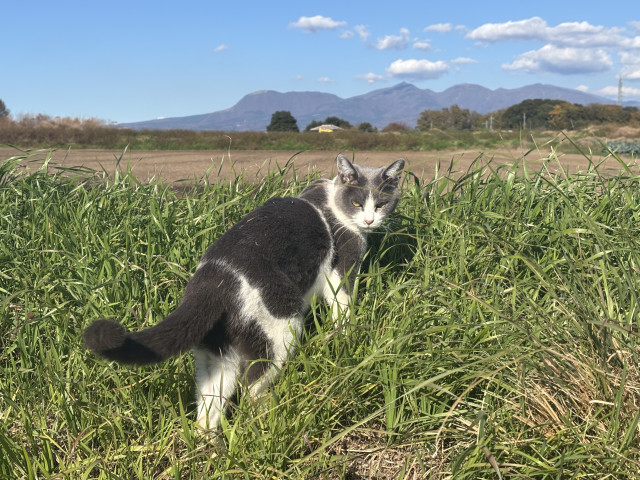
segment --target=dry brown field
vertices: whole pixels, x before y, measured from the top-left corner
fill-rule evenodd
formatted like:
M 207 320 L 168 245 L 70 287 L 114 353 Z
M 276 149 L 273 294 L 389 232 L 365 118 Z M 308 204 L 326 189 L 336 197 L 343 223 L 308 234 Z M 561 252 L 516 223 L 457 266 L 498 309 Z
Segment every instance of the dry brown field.
M 270 150 L 232 151 L 214 150 L 134 151 L 107 150 L 87 149 L 58 149 L 51 154 L 50 167 L 86 167 L 112 174 L 117 168 L 117 159 L 122 156 L 120 168 L 130 167 L 135 177 L 144 182 L 158 176 L 166 183 L 200 179 L 207 173 L 210 180 L 231 178 L 237 173 L 243 173 L 249 181 L 259 181 L 270 167 L 283 166 L 295 155 L 292 160 L 299 177 L 316 169 L 328 177 L 334 171 L 336 152 L 322 151 L 308 151 L 297 154 L 293 151 Z M 453 171 L 463 174 L 480 155 L 483 161 L 492 160 L 493 165 L 513 162 L 526 154 L 527 150 L 511 149 L 501 149 L 493 151 L 470 150 L 461 150 L 384 152 L 386 151 L 373 151 L 343 152 L 348 158 L 354 157 L 356 163 L 378 166 L 386 165 L 399 158 L 404 158 L 408 163 L 408 169 L 418 176 L 428 179 L 433 178 L 438 164 L 442 174 L 454 162 Z M 587 158 L 578 154 L 557 154 L 549 165 L 549 169 L 556 169 L 561 165 L 570 173 L 586 170 L 589 163 Z M 549 149 L 529 152 L 526 156 L 527 165 L 532 171 L 540 168 L 551 153 Z M 38 169 L 48 152 L 42 151 L 23 163 L 30 170 Z M 599 171 L 614 173 L 620 170 L 620 164 L 614 159 L 607 159 Z M 0 162 L 20 154 L 18 150 L 0 146 Z M 599 154 L 592 157 L 596 163 L 602 161 L 603 156 Z

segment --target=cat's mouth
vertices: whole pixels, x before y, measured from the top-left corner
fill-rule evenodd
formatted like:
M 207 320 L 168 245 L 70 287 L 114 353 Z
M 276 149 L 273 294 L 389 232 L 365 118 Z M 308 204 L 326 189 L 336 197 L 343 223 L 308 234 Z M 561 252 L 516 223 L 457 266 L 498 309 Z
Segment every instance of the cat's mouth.
M 360 224 L 360 229 L 366 231 L 370 231 L 375 229 L 376 228 L 376 224 L 374 223 L 368 223 L 364 222 Z

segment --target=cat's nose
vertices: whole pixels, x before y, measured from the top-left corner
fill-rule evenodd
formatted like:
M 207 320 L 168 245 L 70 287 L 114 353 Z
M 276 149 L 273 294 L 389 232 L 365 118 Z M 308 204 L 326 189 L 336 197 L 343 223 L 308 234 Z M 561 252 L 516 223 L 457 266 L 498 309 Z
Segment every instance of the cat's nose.
M 374 220 L 372 219 L 366 219 L 365 217 L 364 221 L 367 225 L 371 225 L 372 224 Z

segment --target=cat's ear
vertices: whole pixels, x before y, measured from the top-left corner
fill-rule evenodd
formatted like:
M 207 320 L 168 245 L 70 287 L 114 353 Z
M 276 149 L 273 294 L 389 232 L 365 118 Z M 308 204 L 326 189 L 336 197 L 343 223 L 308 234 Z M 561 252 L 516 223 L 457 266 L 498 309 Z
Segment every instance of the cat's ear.
M 349 160 L 340 153 L 337 157 L 337 163 L 338 173 L 342 183 L 355 185 L 358 181 L 358 174 L 356 170 Z
M 398 159 L 385 169 L 382 175 L 384 181 L 388 183 L 392 183 L 398 185 L 400 177 L 399 172 L 404 168 L 405 164 L 404 159 Z

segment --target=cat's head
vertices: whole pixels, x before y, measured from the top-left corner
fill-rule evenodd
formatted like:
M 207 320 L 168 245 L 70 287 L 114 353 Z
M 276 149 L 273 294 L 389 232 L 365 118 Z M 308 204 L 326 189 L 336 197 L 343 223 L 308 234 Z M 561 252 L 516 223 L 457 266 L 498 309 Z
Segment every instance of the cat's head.
M 341 214 L 341 221 L 348 222 L 347 226 L 366 233 L 378 227 L 395 208 L 398 202 L 400 193 L 398 188 L 400 177 L 400 173 L 406 162 L 402 159 L 397 160 L 387 167 L 372 167 L 353 164 L 343 155 L 338 155 L 337 160 L 338 175 L 333 179 L 336 189 L 334 201 Z

